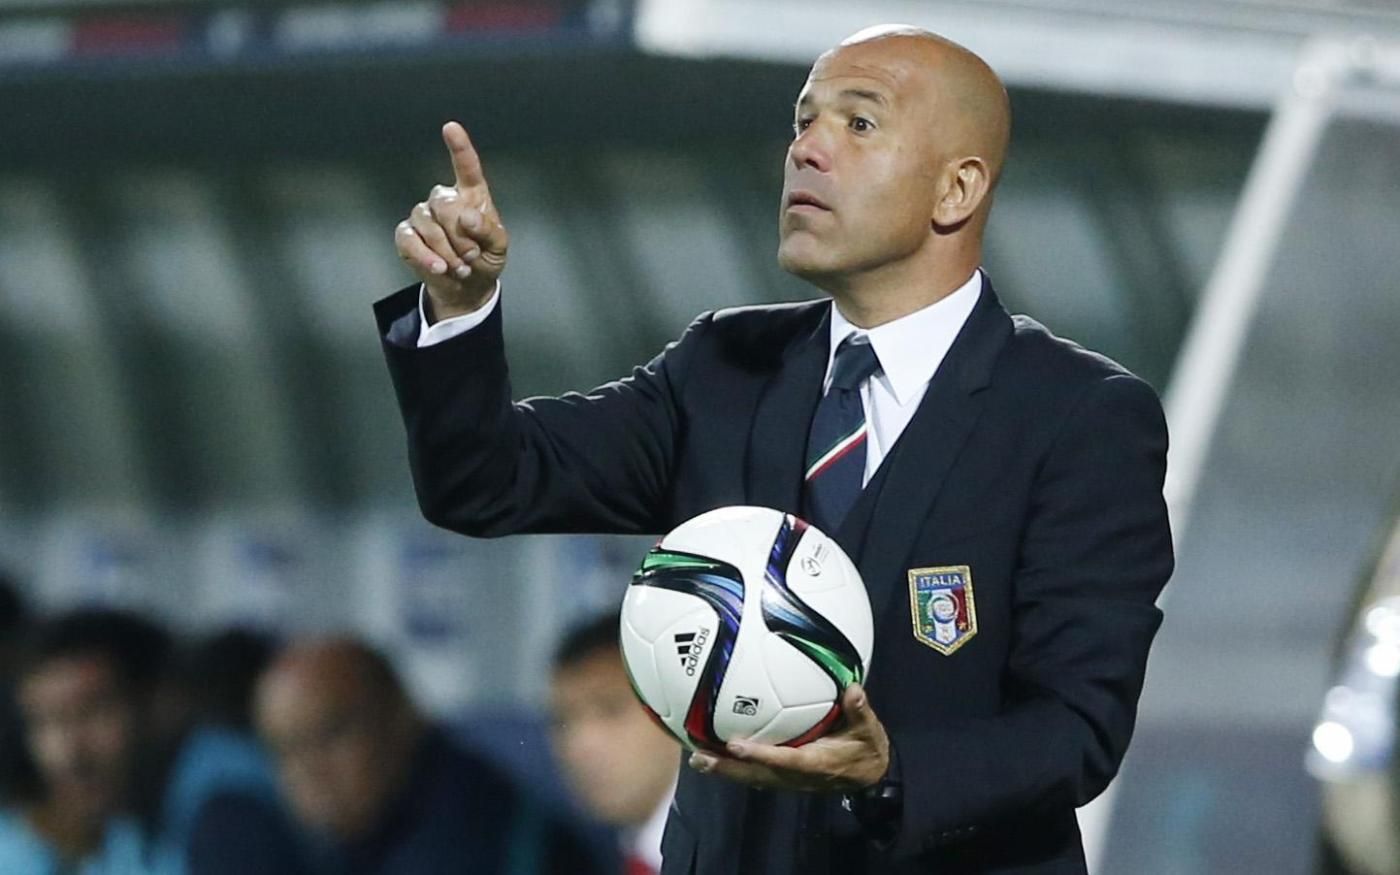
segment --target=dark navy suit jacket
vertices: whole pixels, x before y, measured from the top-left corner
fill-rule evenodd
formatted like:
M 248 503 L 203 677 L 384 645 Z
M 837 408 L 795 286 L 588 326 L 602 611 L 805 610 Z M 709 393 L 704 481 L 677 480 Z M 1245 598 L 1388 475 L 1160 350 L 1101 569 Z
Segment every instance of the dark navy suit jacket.
M 1031 319 L 1009 316 L 986 283 L 981 298 L 933 379 L 918 410 L 836 536 L 857 562 L 871 596 L 877 637 L 867 691 L 898 752 L 905 801 L 894 846 L 875 847 L 827 799 L 751 790 L 684 769 L 664 841 L 665 875 L 764 873 L 1068 873 L 1085 871 L 1074 809 L 1098 794 L 1115 774 L 1131 735 L 1151 641 L 1161 621 L 1155 602 L 1174 565 L 1162 490 L 1168 437 L 1154 390 L 1113 362 L 1056 337 Z M 423 513 L 432 522 L 475 537 L 534 532 L 660 533 L 714 506 L 751 503 L 799 513 L 806 434 L 827 364 L 830 304 L 826 301 L 735 309 L 702 315 L 658 357 L 625 379 L 582 394 L 511 403 L 499 307 L 479 328 L 439 345 L 418 350 L 417 287 L 380 301 L 376 309 L 387 358 L 406 424 L 414 479 Z M 915 639 L 909 570 L 967 565 L 975 594 L 977 634 L 948 656 Z

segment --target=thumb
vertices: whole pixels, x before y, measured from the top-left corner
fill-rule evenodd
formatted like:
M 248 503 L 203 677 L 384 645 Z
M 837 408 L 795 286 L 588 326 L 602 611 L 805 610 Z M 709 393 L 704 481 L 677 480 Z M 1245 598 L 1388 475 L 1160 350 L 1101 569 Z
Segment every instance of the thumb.
M 841 701 L 841 706 L 853 726 L 857 727 L 867 725 L 874 720 L 873 713 L 867 696 L 862 685 L 858 683 L 852 683 L 844 690 Z

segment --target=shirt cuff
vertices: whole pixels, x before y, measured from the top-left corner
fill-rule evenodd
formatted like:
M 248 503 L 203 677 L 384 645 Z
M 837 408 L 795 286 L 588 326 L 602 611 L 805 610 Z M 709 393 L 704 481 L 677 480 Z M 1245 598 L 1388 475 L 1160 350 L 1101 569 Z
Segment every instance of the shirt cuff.
M 496 307 L 500 296 L 500 283 L 498 279 L 492 294 L 486 304 L 477 310 L 467 314 L 442 320 L 431 325 L 428 320 L 425 305 L 426 289 L 420 285 L 419 300 L 419 316 L 420 328 L 417 344 L 419 348 L 431 346 L 445 341 L 474 329 L 486 320 Z

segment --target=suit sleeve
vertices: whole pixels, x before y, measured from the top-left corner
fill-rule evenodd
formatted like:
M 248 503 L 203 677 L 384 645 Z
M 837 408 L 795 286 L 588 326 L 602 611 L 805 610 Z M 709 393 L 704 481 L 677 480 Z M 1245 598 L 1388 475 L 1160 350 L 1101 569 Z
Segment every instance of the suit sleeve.
M 1167 442 L 1165 422 L 1155 392 L 1135 377 L 1117 374 L 1095 383 L 1071 410 L 1036 476 L 1014 581 L 1014 631 L 1007 673 L 1008 705 L 999 716 L 928 729 L 893 732 L 904 788 L 904 813 L 893 853 L 909 858 L 936 847 L 955 844 L 1007 821 L 1080 806 L 1101 792 L 1116 773 L 1132 733 L 1150 645 L 1162 618 L 1155 602 L 1173 569 L 1171 536 L 1163 495 Z
M 385 354 L 407 432 L 409 460 L 418 501 L 425 517 L 435 524 L 467 535 L 490 537 L 526 532 L 581 532 L 651 533 L 665 529 L 664 515 L 682 420 L 679 400 L 688 360 L 709 317 L 701 316 L 680 339 L 629 377 L 584 393 L 512 403 L 502 329 L 504 300 L 481 325 L 462 335 L 425 348 L 417 347 L 419 316 L 415 286 L 381 301 L 375 306 Z

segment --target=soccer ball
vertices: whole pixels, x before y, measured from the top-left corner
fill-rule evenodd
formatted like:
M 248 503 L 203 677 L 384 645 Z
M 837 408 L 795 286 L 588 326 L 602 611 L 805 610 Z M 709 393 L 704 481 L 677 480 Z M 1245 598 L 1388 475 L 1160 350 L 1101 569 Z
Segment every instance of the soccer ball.
M 865 680 L 873 648 L 873 617 L 863 582 L 853 563 L 833 540 L 798 517 L 768 508 L 737 506 L 717 509 L 691 519 L 670 532 L 647 554 L 628 588 L 622 605 L 620 637 L 624 659 L 634 690 L 655 719 L 688 748 L 719 750 L 730 740 L 749 739 L 760 743 L 799 746 L 826 734 L 840 717 L 839 698 L 847 685 Z

